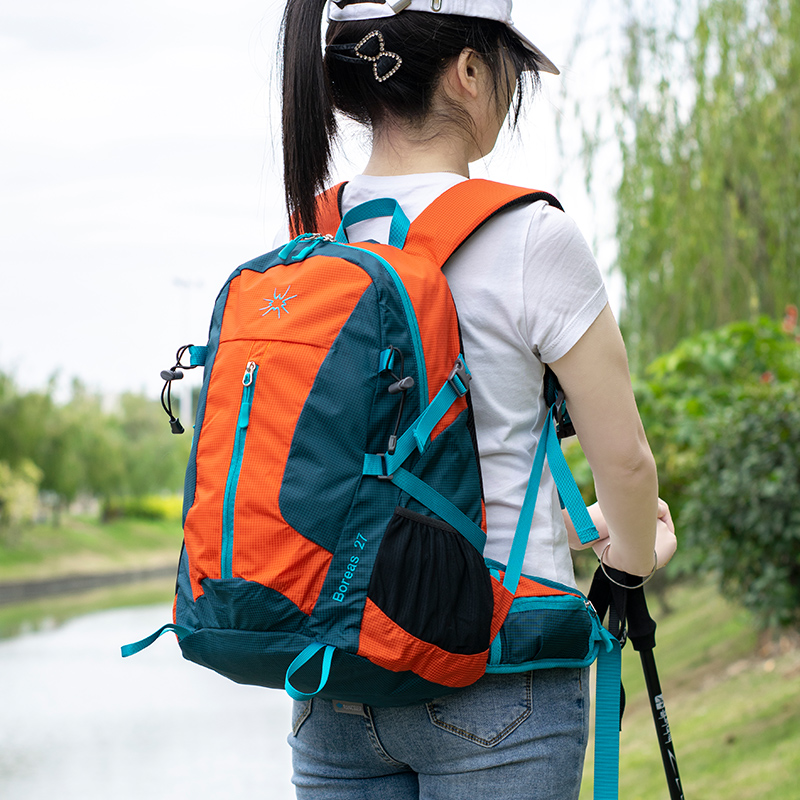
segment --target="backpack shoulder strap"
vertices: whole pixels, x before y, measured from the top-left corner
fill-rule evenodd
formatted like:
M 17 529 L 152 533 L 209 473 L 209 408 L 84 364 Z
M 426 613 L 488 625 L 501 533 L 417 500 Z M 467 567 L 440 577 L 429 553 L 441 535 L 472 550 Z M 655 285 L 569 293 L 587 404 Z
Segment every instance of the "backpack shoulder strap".
M 546 192 L 508 185 L 483 179 L 470 179 L 453 186 L 433 201 L 412 223 L 403 249 L 407 252 L 424 256 L 441 267 L 454 252 L 482 225 L 499 211 L 518 205 L 543 200 L 563 211 L 563 207 L 554 196 Z M 330 188 L 318 196 L 318 233 L 335 235 L 341 221 L 341 198 L 346 183 L 340 183 Z
M 423 255 L 441 267 L 454 252 L 477 230 L 489 219 L 502 210 L 518 205 L 543 200 L 563 211 L 563 207 L 552 194 L 480 179 L 472 179 L 462 182 L 449 189 L 432 202 L 411 224 L 404 251 Z
M 339 227 L 342 218 L 341 209 L 341 201 L 344 188 L 347 183 L 343 182 L 326 190 L 317 197 L 317 232 L 322 234 L 335 235 Z

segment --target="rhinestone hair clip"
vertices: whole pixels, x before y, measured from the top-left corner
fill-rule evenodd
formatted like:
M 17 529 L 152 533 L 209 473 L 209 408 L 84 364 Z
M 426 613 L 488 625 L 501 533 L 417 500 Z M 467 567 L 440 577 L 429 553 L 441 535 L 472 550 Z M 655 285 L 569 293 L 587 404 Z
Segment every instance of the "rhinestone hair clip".
M 333 57 L 353 63 L 359 63 L 366 62 L 371 63 L 374 77 L 377 82 L 384 82 L 398 71 L 403 62 L 402 58 L 397 54 L 385 49 L 385 41 L 381 31 L 373 30 L 355 44 L 328 45 L 327 50 Z M 380 63 L 386 64 L 386 58 L 393 62 L 392 66 L 384 72 L 379 71 Z M 343 54 L 347 51 L 355 52 L 355 57 Z

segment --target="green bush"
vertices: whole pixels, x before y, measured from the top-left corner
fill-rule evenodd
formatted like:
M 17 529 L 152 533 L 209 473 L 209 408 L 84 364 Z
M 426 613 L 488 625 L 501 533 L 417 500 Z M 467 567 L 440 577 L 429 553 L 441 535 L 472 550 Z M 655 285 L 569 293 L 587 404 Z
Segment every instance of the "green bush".
M 103 507 L 103 517 L 104 521 L 121 518 L 155 520 L 178 521 L 182 520 L 182 495 L 148 495 L 140 497 L 113 498 L 106 501 Z
M 191 443 L 191 436 L 171 436 L 165 415 L 158 402 L 142 395 L 125 394 L 113 403 L 89 391 L 78 380 L 72 383 L 69 399 L 63 402 L 56 401 L 56 381 L 52 380 L 43 391 L 22 391 L 10 377 L 0 372 L 0 458 L 12 475 L 31 483 L 31 468 L 35 470 L 35 483 L 39 491 L 46 494 L 55 520 L 79 497 L 97 498 L 104 506 L 112 498 L 153 495 L 160 492 L 180 492 Z M 0 503 L 6 510 L 0 512 L 0 526 L 4 517 L 18 515 L 7 495 L 11 477 L 0 475 Z
M 658 465 L 661 496 L 670 504 L 674 517 L 680 518 L 691 487 L 704 470 L 700 462 L 709 427 L 719 413 L 742 402 L 755 387 L 770 385 L 789 385 L 800 379 L 800 351 L 793 331 L 788 331 L 778 322 L 762 318 L 755 322 L 739 322 L 686 339 L 673 350 L 657 359 L 647 368 L 644 378 L 635 382 L 637 401 L 647 435 Z
M 800 625 L 800 392 L 797 385 L 763 384 L 738 397 L 736 402 L 720 409 L 707 425 L 697 471 L 681 515 L 681 523 L 685 536 L 703 555 L 704 566 L 719 572 L 724 589 L 759 616 L 765 625 Z
M 787 385 L 800 380 L 800 350 L 793 331 L 786 331 L 783 324 L 764 318 L 754 323 L 739 322 L 686 339 L 673 350 L 652 362 L 641 378 L 634 378 L 634 389 L 640 414 L 658 466 L 660 494 L 670 505 L 674 517 L 679 518 L 690 488 L 702 469 L 700 462 L 708 425 L 722 409 L 736 404 L 756 387 L 766 385 Z M 571 439 L 564 447 L 565 456 L 587 504 L 595 501 L 592 475 L 577 441 Z

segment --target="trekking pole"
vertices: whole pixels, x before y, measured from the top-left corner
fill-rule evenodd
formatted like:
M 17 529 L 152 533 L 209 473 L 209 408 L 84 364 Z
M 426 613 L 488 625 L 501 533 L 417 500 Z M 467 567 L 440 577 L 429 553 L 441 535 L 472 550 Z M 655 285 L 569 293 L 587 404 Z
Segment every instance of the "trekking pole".
M 640 657 L 668 787 L 670 800 L 685 800 L 682 787 L 669 724 L 654 655 L 656 623 L 649 614 L 640 578 L 608 567 L 604 569 L 597 567 L 588 597 L 601 620 L 609 613 L 609 631 L 620 640 L 622 647 L 629 638 Z M 621 690 L 621 715 L 624 707 L 624 692 Z

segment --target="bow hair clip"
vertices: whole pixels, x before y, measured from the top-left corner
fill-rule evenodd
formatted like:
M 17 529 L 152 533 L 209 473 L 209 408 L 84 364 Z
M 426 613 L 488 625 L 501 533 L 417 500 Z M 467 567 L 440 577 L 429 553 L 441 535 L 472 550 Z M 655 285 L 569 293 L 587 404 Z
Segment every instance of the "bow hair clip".
M 372 69 L 376 81 L 383 82 L 396 73 L 402 64 L 402 58 L 397 54 L 385 49 L 385 43 L 382 33 L 377 29 L 368 34 L 354 46 L 354 52 L 358 58 L 372 63 Z

